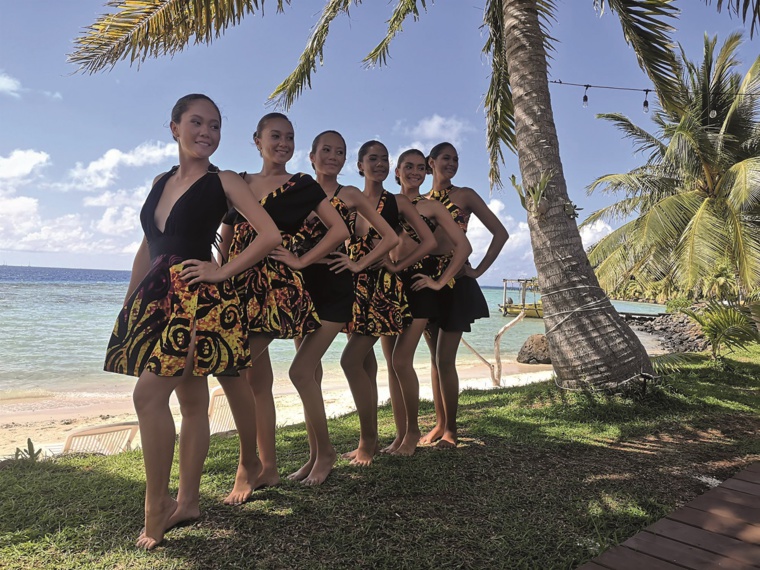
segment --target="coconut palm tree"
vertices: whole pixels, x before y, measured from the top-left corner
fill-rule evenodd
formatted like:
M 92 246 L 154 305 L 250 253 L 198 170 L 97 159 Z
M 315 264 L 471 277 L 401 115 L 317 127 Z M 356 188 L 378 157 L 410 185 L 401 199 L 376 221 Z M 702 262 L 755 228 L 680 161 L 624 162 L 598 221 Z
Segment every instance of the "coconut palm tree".
M 530 195 L 543 199 L 526 200 L 534 258 L 542 291 L 547 335 L 554 368 L 560 384 L 569 387 L 581 385 L 613 387 L 651 372 L 651 364 L 641 343 L 612 307 L 587 260 L 575 220 L 576 210 L 568 197 L 550 99 L 547 70 L 546 51 L 551 43 L 549 29 L 555 15 L 556 0 L 486 0 L 484 9 L 487 38 L 484 51 L 492 60 L 491 84 L 485 99 L 491 186 L 501 185 L 498 166 L 503 156 L 502 144 L 518 155 L 523 186 Z M 86 72 L 100 71 L 123 59 L 140 62 L 147 57 L 175 53 L 191 42 L 209 42 L 245 16 L 261 10 L 263 3 L 256 0 L 113 0 L 108 4 L 117 10 L 98 19 L 76 42 L 77 48 L 70 59 Z M 634 48 L 640 64 L 653 82 L 665 107 L 678 106 L 677 74 L 667 21 L 677 14 L 671 0 L 591 0 L 599 13 L 608 8 L 620 18 L 624 39 Z M 362 0 L 328 0 L 294 72 L 272 94 L 282 107 L 287 107 L 310 83 L 310 78 L 322 56 L 331 21 Z M 418 18 L 427 5 L 426 0 L 397 0 L 385 37 L 365 60 L 369 64 L 384 65 L 391 41 L 400 32 L 407 17 Z M 724 9 L 752 22 L 752 31 L 760 19 L 759 0 L 715 0 L 718 10 Z M 277 0 L 280 9 L 291 0 Z
M 741 42 L 741 34 L 731 34 L 716 53 L 717 38 L 705 36 L 702 62 L 690 62 L 682 52 L 678 59 L 680 71 L 680 107 L 656 110 L 653 117 L 658 133 L 651 134 L 621 114 L 604 114 L 599 117 L 612 122 L 648 156 L 646 163 L 624 174 L 610 174 L 600 177 L 589 186 L 590 192 L 600 189 L 623 197 L 619 201 L 592 214 L 582 225 L 601 219 L 629 221 L 597 243 L 588 256 L 602 285 L 613 289 L 634 275 L 640 283 L 647 283 L 672 275 L 680 289 L 707 292 L 728 291 L 733 280 L 745 294 L 760 284 L 760 105 L 760 56 L 743 77 L 735 69 L 739 64 L 736 53 Z M 716 270 L 727 263 L 731 274 L 717 280 Z

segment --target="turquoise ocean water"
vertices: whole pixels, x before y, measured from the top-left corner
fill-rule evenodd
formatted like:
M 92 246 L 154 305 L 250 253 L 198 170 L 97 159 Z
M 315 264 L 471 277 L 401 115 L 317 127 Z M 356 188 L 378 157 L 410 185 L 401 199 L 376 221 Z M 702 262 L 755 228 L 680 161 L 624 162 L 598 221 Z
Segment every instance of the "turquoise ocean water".
M 0 266 L 0 401 L 23 397 L 44 397 L 62 393 L 84 397 L 105 396 L 130 392 L 134 383 L 133 378 L 102 371 L 105 349 L 117 314 L 121 307 L 130 276 L 129 271 L 116 271 Z M 491 318 L 478 320 L 464 339 L 487 358 L 493 358 L 493 339 L 498 330 L 510 320 L 499 313 L 498 304 L 502 302 L 502 289 L 485 287 L 484 293 L 491 309 Z M 501 349 L 503 361 L 513 360 L 526 337 L 531 334 L 544 332 L 543 321 L 535 319 L 524 319 L 502 337 Z M 276 340 L 269 347 L 277 385 L 288 385 L 287 370 L 294 354 L 292 341 Z M 325 378 L 342 376 L 339 365 L 340 354 L 345 344 L 345 336 L 340 334 L 323 359 Z M 643 313 L 663 312 L 664 306 L 614 301 L 618 310 Z M 461 364 L 477 363 L 478 359 L 464 347 L 460 347 L 458 359 Z M 416 356 L 416 362 L 421 366 L 427 365 L 429 358 L 423 340 Z M 509 295 L 517 299 L 517 291 Z

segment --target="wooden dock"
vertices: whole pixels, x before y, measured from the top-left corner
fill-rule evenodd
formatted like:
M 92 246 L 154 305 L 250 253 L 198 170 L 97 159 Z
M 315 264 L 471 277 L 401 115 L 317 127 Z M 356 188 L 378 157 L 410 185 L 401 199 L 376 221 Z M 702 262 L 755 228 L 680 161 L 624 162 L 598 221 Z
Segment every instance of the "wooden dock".
M 582 566 L 577 570 L 633 570 L 734 569 L 760 569 L 760 463 L 755 463 L 743 471 L 647 528 L 620 545 L 612 548 Z

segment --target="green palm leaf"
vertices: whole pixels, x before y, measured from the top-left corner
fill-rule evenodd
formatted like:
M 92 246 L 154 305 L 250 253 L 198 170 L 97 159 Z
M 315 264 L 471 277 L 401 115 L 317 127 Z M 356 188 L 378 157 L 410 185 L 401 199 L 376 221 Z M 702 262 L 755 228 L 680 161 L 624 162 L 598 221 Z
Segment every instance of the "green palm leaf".
M 116 10 L 102 15 L 75 40 L 75 51 L 69 55 L 69 61 L 79 66 L 79 70 L 88 73 L 94 73 L 111 67 L 121 60 L 129 60 L 130 64 L 143 62 L 147 57 L 156 57 L 178 53 L 191 43 L 209 43 L 223 34 L 227 27 L 237 24 L 246 15 L 263 8 L 263 1 L 253 0 L 111 0 L 105 5 Z M 278 12 L 291 0 L 277 0 Z

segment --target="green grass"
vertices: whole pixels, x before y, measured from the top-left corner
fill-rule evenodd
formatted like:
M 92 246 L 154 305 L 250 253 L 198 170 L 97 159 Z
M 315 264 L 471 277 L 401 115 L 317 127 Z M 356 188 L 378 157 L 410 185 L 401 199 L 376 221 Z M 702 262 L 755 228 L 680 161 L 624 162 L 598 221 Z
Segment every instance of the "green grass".
M 194 526 L 170 531 L 164 544 L 152 553 L 139 552 L 132 546 L 142 520 L 144 477 L 140 451 L 109 457 L 71 457 L 37 463 L 12 461 L 0 466 L 0 568 L 42 569 L 89 568 L 393 568 L 573 568 L 632 535 L 709 488 L 704 477 L 724 480 L 760 457 L 760 347 L 728 357 L 723 367 L 704 361 L 671 376 L 641 401 L 560 391 L 550 383 L 487 392 L 469 391 L 462 394 L 460 409 L 461 446 L 452 452 L 423 448 L 412 458 L 379 457 L 372 467 L 360 470 L 341 460 L 325 484 L 313 489 L 289 482 L 255 493 L 255 500 L 235 509 L 220 503 L 230 487 L 237 460 L 237 437 L 214 437 L 201 486 L 203 518 Z M 279 430 L 278 449 L 282 475 L 295 470 L 306 459 L 307 447 L 304 426 L 300 425 Z M 353 414 L 330 422 L 331 437 L 340 451 L 351 449 L 358 437 L 358 419 Z M 389 406 L 379 410 L 383 441 L 392 439 L 392 421 Z M 431 403 L 422 402 L 422 426 L 431 426 L 434 416 Z

